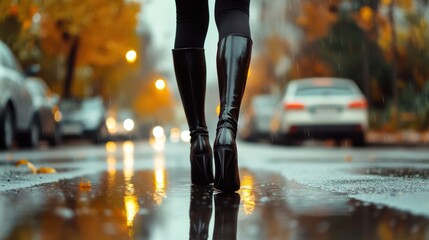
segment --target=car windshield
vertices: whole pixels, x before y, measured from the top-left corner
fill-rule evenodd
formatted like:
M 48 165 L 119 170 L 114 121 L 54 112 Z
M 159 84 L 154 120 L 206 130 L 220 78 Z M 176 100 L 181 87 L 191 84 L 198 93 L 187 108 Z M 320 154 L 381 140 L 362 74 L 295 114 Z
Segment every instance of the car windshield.
M 69 111 L 78 110 L 80 108 L 81 102 L 77 100 L 62 100 L 60 103 L 60 107 L 62 111 Z
M 356 95 L 356 94 L 350 87 L 344 86 L 330 86 L 328 87 L 301 87 L 297 89 L 295 95 L 298 96 L 318 96 L 322 95 L 323 96 L 327 95 L 338 96 L 345 96 Z

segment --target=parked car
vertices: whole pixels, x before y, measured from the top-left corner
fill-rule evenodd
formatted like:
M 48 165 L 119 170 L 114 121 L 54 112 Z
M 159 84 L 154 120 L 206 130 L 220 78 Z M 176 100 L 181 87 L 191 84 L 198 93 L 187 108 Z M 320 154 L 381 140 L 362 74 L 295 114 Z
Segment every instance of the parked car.
M 137 134 L 135 123 L 135 118 L 134 114 L 131 110 L 125 109 L 121 109 L 123 110 L 114 111 L 110 113 L 106 120 L 106 124 L 108 131 L 108 139 L 122 139 L 126 140 L 135 139 Z
M 33 146 L 37 145 L 38 137 L 37 135 L 38 131 L 37 120 L 35 117 L 35 110 L 33 109 L 32 100 L 29 92 L 24 86 L 26 79 L 21 67 L 6 44 L 0 41 L 0 149 L 7 149 L 12 148 L 15 138 L 24 146 Z
M 60 109 L 62 116 L 62 120 L 60 126 L 62 137 L 79 137 L 89 139 L 97 143 L 105 141 L 107 139 L 108 133 L 105 121 L 106 121 L 106 108 L 101 97 L 97 96 L 81 99 L 72 98 L 68 99 L 62 99 L 60 102 Z
M 338 139 L 350 138 L 354 145 L 361 146 L 365 145 L 365 134 L 368 128 L 368 118 L 367 101 L 365 97 L 354 82 L 348 79 L 334 78 L 310 78 L 290 81 L 286 88 L 283 99 L 275 114 L 271 123 L 271 130 L 276 139 L 288 141 L 308 139 L 325 139 L 329 138 Z
M 32 98 L 33 107 L 35 110 L 35 115 L 37 126 L 38 133 L 34 136 L 40 139 L 47 140 L 50 145 L 54 146 L 60 143 L 61 139 L 61 133 L 59 128 L 59 124 L 61 119 L 61 114 L 58 106 L 59 96 L 51 92 L 49 88 L 43 80 L 39 78 L 35 77 L 29 77 L 25 82 L 25 86 L 28 90 Z
M 239 133 L 241 138 L 248 141 L 256 141 L 266 139 L 270 139 L 271 134 L 270 127 L 270 123 L 274 113 L 277 104 L 280 100 L 278 96 L 272 95 L 258 95 L 253 97 L 251 101 L 250 106 L 244 113 L 243 119 L 243 123 L 239 125 L 240 129 Z

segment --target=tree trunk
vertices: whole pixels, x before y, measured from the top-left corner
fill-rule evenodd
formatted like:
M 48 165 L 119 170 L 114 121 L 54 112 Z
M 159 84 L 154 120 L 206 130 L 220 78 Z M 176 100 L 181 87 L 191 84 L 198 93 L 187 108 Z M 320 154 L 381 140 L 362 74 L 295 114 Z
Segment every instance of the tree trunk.
M 71 91 L 75 66 L 76 64 L 76 60 L 80 42 L 80 38 L 77 36 L 71 39 L 72 41 L 69 53 L 67 57 L 66 75 L 63 87 L 63 98 L 70 98 L 71 96 Z
M 399 112 L 398 101 L 399 103 L 397 76 L 397 65 L 398 53 L 396 43 L 397 45 L 396 31 L 394 15 L 395 4 L 395 0 L 392 0 L 392 1 L 389 7 L 389 11 L 388 14 L 391 26 L 391 36 L 392 40 L 391 40 L 392 62 L 392 71 L 391 75 L 392 85 L 392 109 L 391 109 L 393 121 L 394 121 L 395 128 L 399 128 Z

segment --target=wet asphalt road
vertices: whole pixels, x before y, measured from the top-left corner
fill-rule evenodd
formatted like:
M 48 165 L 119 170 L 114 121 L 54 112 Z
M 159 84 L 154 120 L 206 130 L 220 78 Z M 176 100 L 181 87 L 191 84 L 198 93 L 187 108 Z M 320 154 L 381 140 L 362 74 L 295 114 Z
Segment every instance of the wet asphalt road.
M 290 147 L 243 143 L 239 143 L 239 159 L 242 188 L 237 193 L 227 195 L 214 191 L 209 187 L 194 187 L 190 186 L 188 151 L 188 145 L 181 143 L 111 142 L 104 145 L 69 145 L 50 150 L 42 148 L 32 151 L 0 152 L 0 239 L 429 239 L 429 148 L 373 148 L 361 149 L 328 147 L 313 145 Z M 13 165 L 20 159 L 26 159 L 38 167 L 45 166 L 55 168 L 59 173 L 49 175 L 33 174 L 24 165 L 17 168 Z

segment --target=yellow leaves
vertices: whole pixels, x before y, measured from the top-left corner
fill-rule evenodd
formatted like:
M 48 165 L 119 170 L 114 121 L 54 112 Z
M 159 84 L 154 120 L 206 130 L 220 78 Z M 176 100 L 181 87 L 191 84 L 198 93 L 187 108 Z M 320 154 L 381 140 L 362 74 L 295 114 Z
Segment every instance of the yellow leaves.
M 331 25 L 337 20 L 337 16 L 331 13 L 330 9 L 327 3 L 323 4 L 318 2 L 306 2 L 302 4 L 302 14 L 296 20 L 297 24 L 303 28 L 306 34 L 307 41 L 311 42 L 326 35 Z
M 22 165 L 26 165 L 30 170 L 33 173 L 37 173 L 37 170 L 35 166 L 30 162 L 26 160 L 22 159 L 23 160 L 19 160 L 15 165 L 15 167 L 18 167 Z
M 27 160 L 23 159 L 21 160 L 19 160 L 15 165 L 15 167 L 20 167 L 18 166 L 24 165 L 28 167 L 30 171 L 34 174 L 49 174 L 56 173 L 56 171 L 54 168 L 48 167 L 41 167 L 37 169 L 32 163 Z
M 56 173 L 56 170 L 54 168 L 48 167 L 40 167 L 37 171 L 38 174 L 49 174 Z

